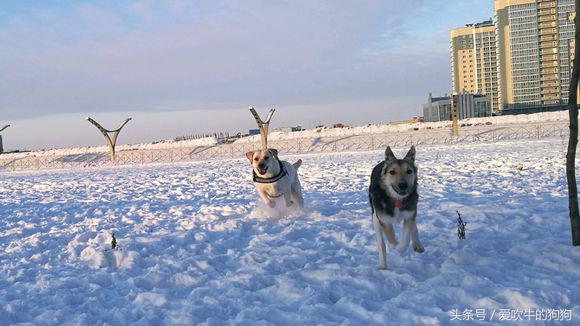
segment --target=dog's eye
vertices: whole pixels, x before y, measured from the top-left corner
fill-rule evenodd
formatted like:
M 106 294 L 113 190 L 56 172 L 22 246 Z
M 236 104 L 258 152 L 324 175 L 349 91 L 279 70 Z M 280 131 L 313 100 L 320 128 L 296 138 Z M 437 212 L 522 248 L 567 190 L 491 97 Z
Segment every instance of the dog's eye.
M 407 171 L 407 175 L 408 173 L 409 175 L 413 173 L 414 172 L 410 169 L 408 169 Z
M 254 161 L 258 161 L 259 160 L 256 156 L 256 158 L 254 158 Z
M 270 158 L 266 156 L 264 159 L 267 160 Z
M 393 170 L 392 169 L 389 173 L 392 175 L 395 175 L 397 173 Z

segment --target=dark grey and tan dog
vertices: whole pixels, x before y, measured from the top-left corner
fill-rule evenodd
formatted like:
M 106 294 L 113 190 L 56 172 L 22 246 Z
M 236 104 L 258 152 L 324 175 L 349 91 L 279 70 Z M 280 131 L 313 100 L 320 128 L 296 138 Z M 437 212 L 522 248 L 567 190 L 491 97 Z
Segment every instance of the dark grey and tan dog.
M 369 192 L 369 199 L 371 207 L 373 224 L 376 232 L 379 255 L 379 267 L 386 270 L 386 249 L 383 234 L 385 235 L 390 246 L 401 252 L 405 252 L 412 241 L 415 252 L 423 252 L 424 248 L 419 241 L 416 219 L 418 198 L 417 187 L 417 168 L 415 164 L 415 149 L 413 145 L 409 151 L 403 159 L 397 159 L 389 146 L 385 152 L 385 160 L 376 165 L 372 171 Z M 403 221 L 402 241 L 398 244 L 394 232 L 393 224 L 402 222 Z
M 257 192 L 263 203 L 270 207 L 275 207 L 276 203 L 276 199 L 283 196 L 287 207 L 291 206 L 296 202 L 301 209 L 304 205 L 301 185 L 298 176 L 297 171 L 303 161 L 299 160 L 293 164 L 286 161 L 281 161 L 278 157 L 278 152 L 275 148 L 256 151 L 249 151 L 246 155 L 253 167 L 253 179 Z

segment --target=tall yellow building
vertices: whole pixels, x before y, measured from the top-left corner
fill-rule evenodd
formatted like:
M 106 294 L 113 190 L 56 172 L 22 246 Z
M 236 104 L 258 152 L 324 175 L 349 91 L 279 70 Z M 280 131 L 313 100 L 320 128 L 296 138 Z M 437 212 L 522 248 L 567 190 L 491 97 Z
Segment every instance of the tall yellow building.
M 450 39 L 452 82 L 453 95 L 465 92 L 475 94 L 485 94 L 490 96 L 492 112 L 496 111 L 499 107 L 497 59 L 496 48 L 496 36 L 495 27 L 492 20 L 476 24 L 469 24 L 464 27 L 453 29 L 450 33 Z
M 574 32 L 573 14 L 574 10 L 574 0 L 494 0 L 494 12 L 496 29 L 499 87 L 499 108 L 504 110 L 521 109 L 528 109 L 540 106 L 557 106 L 567 102 L 568 90 L 571 68 L 571 61 Z

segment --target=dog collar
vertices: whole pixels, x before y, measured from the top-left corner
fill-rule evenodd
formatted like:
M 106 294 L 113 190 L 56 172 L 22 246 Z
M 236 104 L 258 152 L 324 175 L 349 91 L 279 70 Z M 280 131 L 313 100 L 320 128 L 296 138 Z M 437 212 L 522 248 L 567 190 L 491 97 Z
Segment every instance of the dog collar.
M 279 159 L 278 162 L 280 167 L 280 171 L 279 174 L 273 177 L 269 178 L 263 178 L 258 176 L 254 170 L 253 171 L 253 181 L 256 183 L 272 183 L 276 182 L 288 174 L 286 170 L 284 168 L 282 163 Z
M 395 208 L 403 209 L 401 208 L 403 208 L 403 201 L 399 200 L 398 199 L 395 203 Z

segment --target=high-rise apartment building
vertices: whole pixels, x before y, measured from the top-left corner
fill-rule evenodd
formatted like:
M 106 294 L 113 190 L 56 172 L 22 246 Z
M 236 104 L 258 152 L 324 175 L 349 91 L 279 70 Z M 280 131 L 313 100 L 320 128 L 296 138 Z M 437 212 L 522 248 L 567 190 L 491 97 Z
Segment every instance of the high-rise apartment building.
M 494 0 L 494 8 L 497 48 L 499 87 L 499 108 L 504 110 L 521 109 L 528 109 L 541 106 L 547 107 L 561 105 L 567 102 L 569 81 L 571 70 L 572 47 L 574 42 L 574 0 Z
M 485 94 L 490 96 L 492 109 L 495 112 L 499 107 L 497 56 L 496 45 L 496 33 L 494 24 L 491 20 L 476 24 L 469 24 L 464 27 L 453 29 L 450 33 L 450 38 L 452 82 L 452 90 L 453 94 L 457 94 L 465 92 L 475 94 Z

